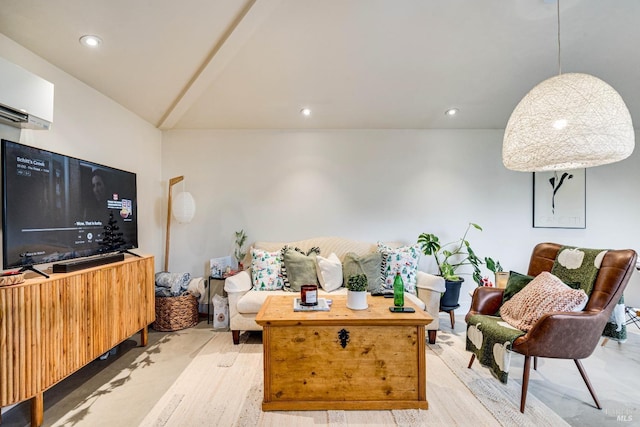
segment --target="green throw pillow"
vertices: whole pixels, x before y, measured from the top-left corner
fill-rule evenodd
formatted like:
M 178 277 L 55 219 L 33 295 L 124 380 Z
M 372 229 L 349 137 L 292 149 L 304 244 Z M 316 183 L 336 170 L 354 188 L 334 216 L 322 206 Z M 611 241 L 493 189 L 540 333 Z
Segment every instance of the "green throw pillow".
M 512 271 L 510 271 L 508 280 L 504 291 L 503 292 L 502 302 L 501 305 L 510 299 L 517 293 L 521 290 L 530 282 L 535 278 L 532 276 L 526 275 Z M 500 312 L 499 308 L 495 315 L 500 316 Z
M 503 294 L 502 303 L 503 304 L 514 296 L 518 292 L 523 289 L 526 285 L 535 278 L 532 276 L 526 275 L 512 271 L 510 271 L 508 281 Z
M 379 290 L 382 286 L 382 277 L 381 273 L 382 255 L 380 252 L 373 252 L 364 256 L 360 256 L 351 252 L 345 255 L 343 265 L 343 270 L 344 284 L 348 283 L 348 278 L 353 275 L 361 274 L 365 274 L 368 282 L 367 287 L 367 291 Z
M 285 266 L 290 290 L 296 292 L 300 292 L 302 285 L 309 284 L 319 285 L 316 270 L 316 252 L 310 252 L 308 256 L 297 251 L 292 248 L 289 248 L 284 251 L 283 261 Z

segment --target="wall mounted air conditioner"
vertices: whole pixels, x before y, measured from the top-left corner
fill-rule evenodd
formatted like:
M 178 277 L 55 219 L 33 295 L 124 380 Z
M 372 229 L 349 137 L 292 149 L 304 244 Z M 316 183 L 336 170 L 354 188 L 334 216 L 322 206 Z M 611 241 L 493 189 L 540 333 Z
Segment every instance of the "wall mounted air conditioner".
M 49 130 L 53 119 L 54 85 L 38 76 L 0 57 L 0 122 L 21 128 Z

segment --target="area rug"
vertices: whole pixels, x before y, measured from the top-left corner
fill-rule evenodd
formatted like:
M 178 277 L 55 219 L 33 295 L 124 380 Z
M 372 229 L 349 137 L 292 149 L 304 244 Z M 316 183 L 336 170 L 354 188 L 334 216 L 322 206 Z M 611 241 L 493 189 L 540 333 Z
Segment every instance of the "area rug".
M 509 426 L 517 425 L 522 426 L 555 426 L 570 425 L 535 397 L 530 391 L 527 395 L 527 401 L 524 415 L 519 411 L 522 382 L 511 379 L 505 385 L 492 376 L 488 369 L 481 366 L 477 361 L 470 370 L 467 367 L 472 353 L 465 351 L 463 342 L 465 335 L 459 336 L 452 333 L 439 332 L 437 343 L 427 347 L 435 354 L 451 369 L 452 373 L 472 391 L 474 395 L 496 418 L 502 425 Z
M 263 412 L 260 405 L 263 397 L 262 362 L 262 347 L 260 334 L 243 335 L 240 345 L 232 346 L 230 333 L 216 333 L 216 337 L 208 342 L 143 420 L 141 426 L 173 426 L 196 425 L 225 426 L 351 426 L 356 425 L 379 426 L 420 426 L 437 425 L 460 426 L 558 426 L 569 425 L 530 393 L 525 414 L 519 412 L 519 383 L 512 381 L 506 385 L 500 383 L 481 368 L 467 370 L 468 358 L 462 338 L 450 333 L 439 333 L 437 344 L 427 346 L 427 388 L 428 410 L 356 411 L 285 411 Z

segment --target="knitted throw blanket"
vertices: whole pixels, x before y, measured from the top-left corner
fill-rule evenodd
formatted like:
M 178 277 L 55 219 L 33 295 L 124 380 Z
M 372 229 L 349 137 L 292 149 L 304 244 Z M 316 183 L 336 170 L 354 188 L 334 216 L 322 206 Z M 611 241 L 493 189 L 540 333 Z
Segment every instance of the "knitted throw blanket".
M 514 340 L 526 333 L 511 326 L 507 323 L 497 316 L 479 315 L 474 315 L 469 318 L 467 326 L 466 350 L 474 353 L 482 366 L 488 367 L 493 375 L 503 383 L 507 384 L 511 355 L 511 347 Z

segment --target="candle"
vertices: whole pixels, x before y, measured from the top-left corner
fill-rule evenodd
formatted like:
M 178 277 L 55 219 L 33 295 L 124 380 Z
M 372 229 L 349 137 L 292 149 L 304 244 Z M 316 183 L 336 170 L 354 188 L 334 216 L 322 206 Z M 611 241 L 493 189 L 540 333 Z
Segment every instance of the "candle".
M 317 297 L 318 293 L 318 289 L 317 285 L 307 284 L 309 285 L 301 285 L 301 304 L 305 306 L 314 306 L 318 304 L 318 299 Z

